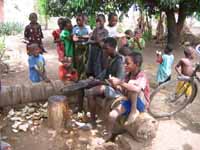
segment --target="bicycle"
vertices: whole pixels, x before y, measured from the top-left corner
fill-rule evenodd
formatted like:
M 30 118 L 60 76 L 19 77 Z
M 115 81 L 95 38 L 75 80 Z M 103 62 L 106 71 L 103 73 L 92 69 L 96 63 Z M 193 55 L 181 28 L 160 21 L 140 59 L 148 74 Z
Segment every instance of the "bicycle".
M 200 71 L 200 63 L 197 63 L 195 69 L 191 77 L 185 76 L 179 76 L 177 79 L 169 81 L 161 85 L 151 93 L 150 97 L 149 112 L 153 117 L 158 118 L 166 117 L 170 117 L 174 115 L 184 109 L 185 107 L 193 102 L 197 94 L 198 91 L 197 80 L 200 84 L 200 78 L 195 74 Z

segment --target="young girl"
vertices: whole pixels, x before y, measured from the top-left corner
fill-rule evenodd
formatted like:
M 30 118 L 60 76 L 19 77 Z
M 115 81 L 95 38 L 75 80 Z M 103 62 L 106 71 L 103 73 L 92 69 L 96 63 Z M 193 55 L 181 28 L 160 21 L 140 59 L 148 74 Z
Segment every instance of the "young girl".
M 173 50 L 169 45 L 165 48 L 164 53 L 165 54 L 161 55 L 162 54 L 157 52 L 157 63 L 159 63 L 159 66 L 157 74 L 157 81 L 159 85 L 160 85 L 170 80 L 171 78 L 171 72 L 172 68 L 171 70 L 174 60 L 174 55 L 172 53 Z
M 77 70 L 79 75 L 79 79 L 84 79 L 86 76 L 86 71 L 85 64 L 87 63 L 88 47 L 89 46 L 85 45 L 85 42 L 88 41 L 89 37 L 89 32 L 84 23 L 84 16 L 83 14 L 79 14 L 76 18 L 77 25 L 75 26 L 74 27 L 72 32 L 73 36 L 73 40 L 75 43 L 75 66 Z
M 78 74 L 76 70 L 72 67 L 72 58 L 70 57 L 65 57 L 63 61 L 62 60 L 62 65 L 59 66 L 59 76 L 60 80 L 64 81 L 62 82 L 71 81 L 77 81 L 78 79 Z
M 65 18 L 63 22 L 64 26 L 64 30 L 61 32 L 60 37 L 61 40 L 64 44 L 64 55 L 67 57 L 71 57 L 72 59 L 74 51 L 73 46 L 72 36 L 71 32 L 72 28 L 71 20 L 67 18 L 66 19 Z
M 64 28 L 63 21 L 64 23 L 64 18 L 59 18 L 57 24 L 58 22 L 59 29 L 54 30 L 52 33 L 54 40 L 55 44 L 56 42 L 58 57 L 59 61 L 62 62 L 64 58 L 64 46 L 60 39 L 60 34 Z
M 118 18 L 117 14 L 113 13 L 110 13 L 108 16 L 108 26 L 105 28 L 107 29 L 109 33 L 109 37 L 112 37 L 117 38 L 118 37 L 118 33 L 117 28 Z
M 38 44 L 41 51 L 41 53 L 42 53 L 46 52 L 44 48 L 43 47 L 42 41 L 43 35 L 42 31 L 41 26 L 38 22 L 37 24 L 37 14 L 35 13 L 31 13 L 29 16 L 30 24 L 25 27 L 24 36 L 25 39 L 27 43 L 27 54 L 29 54 L 29 46 L 33 43 L 34 43 Z

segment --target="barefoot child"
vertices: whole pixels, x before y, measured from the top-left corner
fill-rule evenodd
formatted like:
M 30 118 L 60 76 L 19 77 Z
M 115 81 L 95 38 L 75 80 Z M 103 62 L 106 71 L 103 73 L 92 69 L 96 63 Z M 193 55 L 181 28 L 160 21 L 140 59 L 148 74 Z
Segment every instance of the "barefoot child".
M 45 60 L 43 56 L 43 55 L 40 54 L 40 50 L 41 51 L 39 46 L 37 46 L 39 45 L 34 43 L 29 46 L 30 54 L 28 59 L 29 67 L 29 77 L 32 82 L 35 83 L 42 81 L 50 82 L 48 81 L 50 81 L 47 77 L 45 69 Z
M 194 70 L 193 69 L 192 59 L 194 59 L 194 49 L 191 47 L 189 46 L 185 48 L 184 53 L 185 57 L 180 59 L 178 63 L 175 67 L 175 69 L 179 76 L 191 76 Z M 177 84 L 176 92 L 177 94 L 181 94 L 185 89 L 187 87 L 189 88 L 186 91 L 186 96 L 190 96 L 192 91 L 192 89 L 191 85 L 188 85 L 189 83 L 184 84 L 186 83 L 183 81 L 179 81 L 178 86 Z M 184 86 L 185 88 L 182 87 Z
M 43 46 L 42 40 L 43 36 L 43 35 L 42 31 L 41 26 L 37 21 L 37 14 L 35 13 L 31 13 L 29 16 L 30 24 L 25 27 L 24 36 L 25 39 L 27 43 L 27 54 L 29 54 L 29 46 L 33 43 L 39 44 L 38 45 L 40 49 L 42 54 L 43 53 L 46 52 Z
M 77 81 L 78 79 L 78 75 L 77 71 L 73 68 L 72 63 L 72 58 L 70 57 L 65 57 L 63 61 L 62 60 L 62 65 L 59 66 L 59 76 L 60 80 L 64 81 L 62 82 L 69 81 Z
M 89 32 L 84 23 L 84 15 L 82 14 L 78 14 L 76 18 L 77 25 L 73 27 L 72 33 L 73 35 L 73 40 L 75 43 L 75 67 L 77 70 L 79 75 L 79 79 L 83 79 L 86 78 L 86 71 L 85 64 L 87 64 L 88 46 L 84 44 L 88 41 L 89 37 Z
M 59 29 L 54 30 L 52 33 L 52 35 L 54 39 L 54 43 L 56 43 L 56 47 L 58 56 L 58 60 L 61 62 L 63 61 L 64 57 L 64 46 L 60 39 L 60 34 L 64 28 L 63 22 L 64 24 L 64 18 L 59 18 L 57 23 L 59 27 Z
M 133 53 L 127 55 L 126 57 L 125 66 L 125 70 L 127 74 L 125 81 L 121 80 L 118 78 L 114 77 L 110 77 L 110 79 L 109 80 L 114 87 L 119 86 L 121 87 L 123 92 L 122 93 L 129 99 L 123 99 L 120 104 L 119 106 L 112 110 L 109 114 L 110 125 L 109 126 L 110 131 L 112 132 L 115 122 L 118 117 L 122 115 L 128 116 L 128 118 L 126 122 L 125 121 L 125 125 L 128 125 L 133 122 L 139 113 L 140 112 L 144 112 L 145 110 L 148 106 L 150 95 L 150 89 L 149 82 L 145 74 L 141 69 L 142 61 L 143 61 L 142 56 L 141 54 L 137 52 L 133 52 Z
M 71 20 L 67 18 L 66 17 L 63 21 L 64 28 L 61 33 L 60 36 L 61 41 L 64 43 L 64 55 L 67 57 L 71 57 L 71 59 L 73 58 L 74 50 L 73 46 L 72 33 L 72 27 Z M 72 64 L 73 66 L 73 61 Z
M 91 47 L 89 53 L 87 69 L 87 75 L 90 76 L 96 77 L 101 73 L 104 68 L 105 60 L 103 53 L 103 41 L 107 36 L 108 38 L 108 32 L 104 27 L 105 20 L 105 16 L 102 14 L 98 14 L 96 18 L 96 27 L 92 33 L 92 35 L 89 41 L 91 42 Z
M 172 50 L 171 45 L 170 47 L 169 45 L 165 48 L 164 53 L 162 56 L 161 53 L 157 52 L 157 63 L 159 63 L 159 67 L 157 73 L 157 81 L 159 85 L 160 85 L 170 80 L 171 78 L 171 72 L 172 68 L 171 70 L 174 60 L 174 55 L 172 54 L 173 48 Z

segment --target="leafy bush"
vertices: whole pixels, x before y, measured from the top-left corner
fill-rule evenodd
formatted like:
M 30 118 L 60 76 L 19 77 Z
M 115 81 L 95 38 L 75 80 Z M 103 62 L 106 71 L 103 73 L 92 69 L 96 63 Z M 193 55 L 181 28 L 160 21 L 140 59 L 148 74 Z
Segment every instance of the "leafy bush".
M 4 23 L 0 23 L 0 36 L 10 35 L 14 35 L 19 33 L 22 32 L 23 28 L 23 25 L 19 23 L 13 22 L 6 22 Z

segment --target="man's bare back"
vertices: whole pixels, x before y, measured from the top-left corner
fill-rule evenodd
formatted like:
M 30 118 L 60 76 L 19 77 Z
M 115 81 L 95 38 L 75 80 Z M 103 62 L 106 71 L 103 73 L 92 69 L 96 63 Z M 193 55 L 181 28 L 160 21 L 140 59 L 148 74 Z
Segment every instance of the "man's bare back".
M 178 71 L 177 71 L 179 75 L 191 76 L 193 72 L 193 68 L 191 60 L 188 58 L 182 58 L 176 66 L 176 67 Z M 180 71 L 178 70 L 179 66 L 181 68 Z

